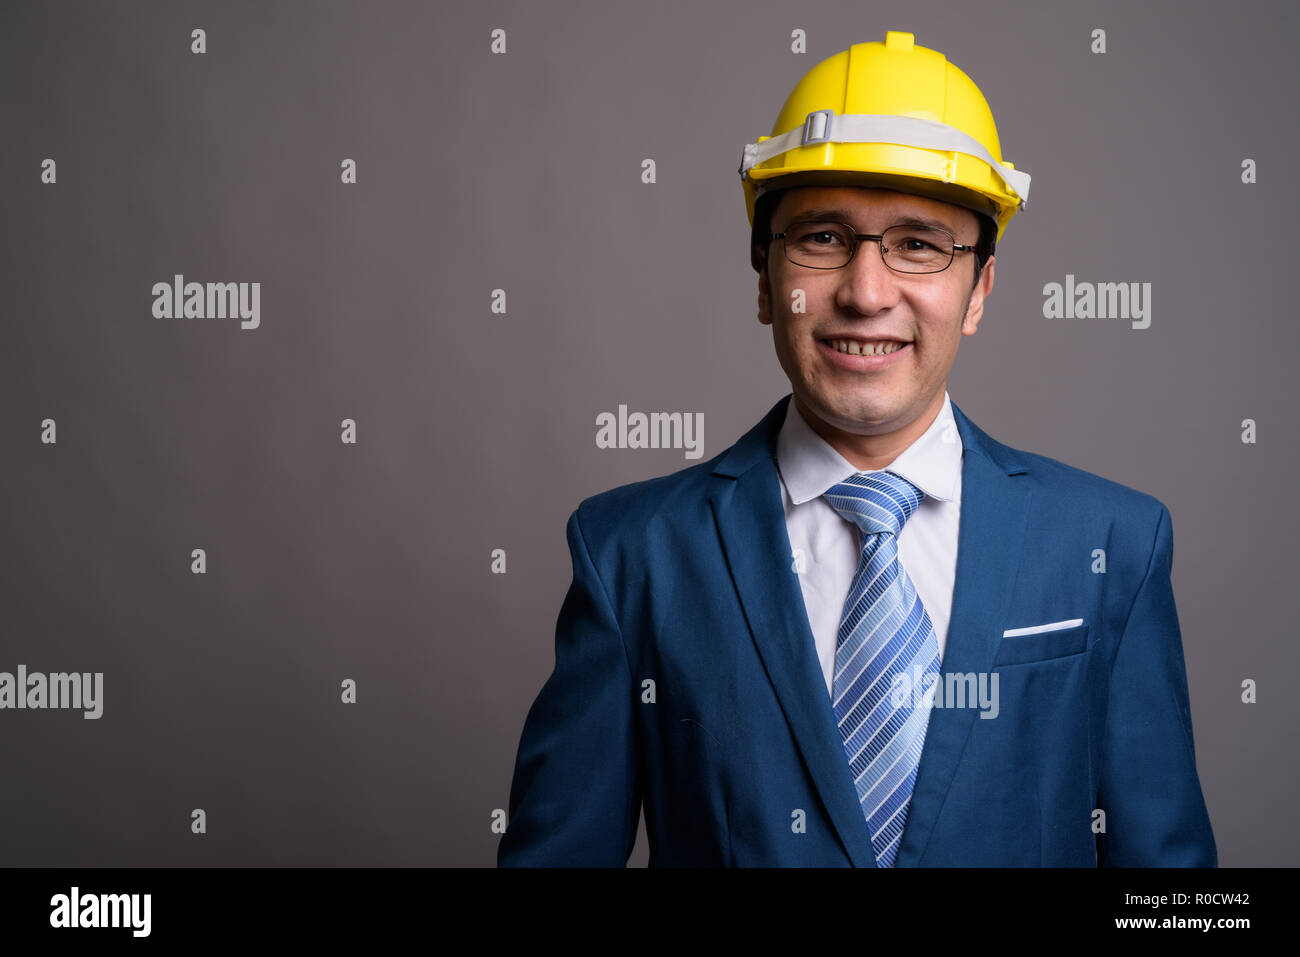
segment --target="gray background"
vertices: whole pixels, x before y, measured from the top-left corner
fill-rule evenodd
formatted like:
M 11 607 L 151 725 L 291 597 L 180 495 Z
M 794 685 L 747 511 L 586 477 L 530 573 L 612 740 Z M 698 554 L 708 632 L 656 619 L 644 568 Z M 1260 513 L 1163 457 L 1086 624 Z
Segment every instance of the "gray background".
M 1174 579 L 1186 651 L 1200 772 L 1224 866 L 1297 863 L 1295 402 L 1296 6 L 1290 3 L 745 3 L 6 3 L 0 31 L 4 272 L 0 423 L 4 489 L 0 547 L 0 670 L 104 671 L 104 718 L 87 722 L 76 712 L 0 711 L 0 863 L 16 865 L 492 865 L 523 717 L 553 664 L 554 624 L 571 572 L 563 524 L 584 496 L 690 465 L 679 450 L 597 450 L 595 415 L 628 408 L 704 412 L 705 459 L 723 450 L 789 389 L 760 324 L 737 164 L 807 68 L 851 44 L 905 29 L 967 71 L 992 103 L 1006 158 L 1034 176 L 1029 205 L 1007 228 L 980 334 L 964 342 L 948 387 L 954 400 L 998 440 L 1058 458 L 1160 497 L 1174 515 Z M 179 272 L 194 281 L 262 282 L 262 325 L 153 319 L 151 286 Z M 1042 318 L 1043 286 L 1069 274 L 1083 281 L 1152 282 L 1153 324 Z M 339 184 L 342 158 L 358 160 L 358 185 Z M 358 445 L 339 443 L 342 418 L 358 420 Z M 1259 704 L 1238 702 L 1246 677 L 1260 680 Z M 1240 184 L 1242 158 L 1258 160 L 1259 184 Z M 208 575 L 188 571 L 193 547 L 207 549 Z M 208 53 L 189 53 L 191 28 L 207 29 Z M 190 834 L 190 809 L 207 810 L 208 834 Z M 44 417 L 58 420 L 58 445 L 38 441 Z M 359 682 L 357 705 L 338 702 L 344 677 Z M 495 547 L 508 550 L 508 575 L 489 574 Z M 43 158 L 57 159 L 58 185 L 38 181 Z M 1089 52 L 1092 28 L 1107 29 L 1109 53 Z M 507 29 L 508 53 L 488 53 L 494 27 Z M 496 287 L 508 291 L 508 316 L 488 310 Z M 1245 417 L 1258 420 L 1258 445 L 1238 439 Z M 788 51 L 793 28 L 808 31 L 808 53 Z M 642 158 L 656 158 L 658 183 L 640 183 Z

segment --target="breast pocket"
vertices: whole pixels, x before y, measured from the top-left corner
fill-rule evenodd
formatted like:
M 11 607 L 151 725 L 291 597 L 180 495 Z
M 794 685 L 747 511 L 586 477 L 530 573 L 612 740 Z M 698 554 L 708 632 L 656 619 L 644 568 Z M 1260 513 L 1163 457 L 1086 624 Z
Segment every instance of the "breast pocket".
M 1025 664 L 1063 658 L 1082 653 L 1087 650 L 1089 626 L 1087 622 L 1068 627 L 1036 632 L 1031 629 L 1015 629 L 1011 631 L 1030 631 L 1030 634 L 1004 634 L 993 666 Z

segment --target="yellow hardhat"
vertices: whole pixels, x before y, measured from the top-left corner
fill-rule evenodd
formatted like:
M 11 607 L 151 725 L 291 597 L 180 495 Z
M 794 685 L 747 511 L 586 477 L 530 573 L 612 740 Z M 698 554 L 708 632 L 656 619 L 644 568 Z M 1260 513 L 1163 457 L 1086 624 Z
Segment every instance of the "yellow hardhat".
M 1031 176 L 1002 160 L 998 134 L 988 103 L 974 82 L 940 52 L 914 44 L 913 33 L 888 31 L 884 42 L 861 42 L 817 64 L 799 81 L 782 107 L 771 134 L 745 146 L 740 170 L 749 220 L 753 226 L 756 200 L 763 192 L 805 185 L 875 186 L 924 195 L 968 208 L 997 222 L 997 240 L 1014 214 L 1026 206 Z

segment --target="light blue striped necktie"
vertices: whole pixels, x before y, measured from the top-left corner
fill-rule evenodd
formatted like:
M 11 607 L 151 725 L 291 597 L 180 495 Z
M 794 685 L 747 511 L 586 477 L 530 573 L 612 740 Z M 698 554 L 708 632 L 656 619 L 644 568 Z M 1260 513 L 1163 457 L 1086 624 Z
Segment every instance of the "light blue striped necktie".
M 862 810 L 870 832 L 878 866 L 892 868 L 899 849 L 930 714 L 928 691 L 939 674 L 940 658 L 936 633 L 912 582 L 898 559 L 897 539 L 903 525 L 923 500 L 925 494 L 897 473 L 882 471 L 852 475 L 823 494 L 829 505 L 862 530 L 862 554 L 847 597 L 838 633 L 832 692 L 833 707 Z M 896 691 L 894 684 L 899 675 L 907 676 Z

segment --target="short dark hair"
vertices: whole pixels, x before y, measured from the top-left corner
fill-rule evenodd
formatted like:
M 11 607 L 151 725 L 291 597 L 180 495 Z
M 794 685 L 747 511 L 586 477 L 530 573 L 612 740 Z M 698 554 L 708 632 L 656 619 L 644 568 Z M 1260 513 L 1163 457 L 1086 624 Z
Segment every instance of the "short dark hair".
M 761 254 L 766 252 L 772 240 L 771 217 L 782 192 L 777 190 L 761 194 L 756 202 L 754 220 L 751 235 L 751 263 L 756 272 L 760 270 Z M 974 253 L 975 260 L 974 285 L 978 281 L 985 263 L 994 255 L 998 225 L 992 217 L 975 213 L 979 226 L 979 235 Z

